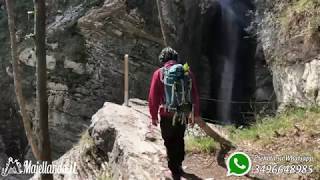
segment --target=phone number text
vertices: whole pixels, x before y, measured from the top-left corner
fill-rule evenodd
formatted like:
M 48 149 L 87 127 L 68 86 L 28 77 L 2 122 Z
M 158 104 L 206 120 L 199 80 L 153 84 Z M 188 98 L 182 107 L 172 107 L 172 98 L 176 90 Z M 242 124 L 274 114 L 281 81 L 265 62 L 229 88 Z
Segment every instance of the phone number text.
M 312 165 L 286 165 L 270 164 L 266 164 L 264 165 L 256 165 L 252 168 L 252 172 L 256 174 L 309 174 L 313 173 L 313 169 Z

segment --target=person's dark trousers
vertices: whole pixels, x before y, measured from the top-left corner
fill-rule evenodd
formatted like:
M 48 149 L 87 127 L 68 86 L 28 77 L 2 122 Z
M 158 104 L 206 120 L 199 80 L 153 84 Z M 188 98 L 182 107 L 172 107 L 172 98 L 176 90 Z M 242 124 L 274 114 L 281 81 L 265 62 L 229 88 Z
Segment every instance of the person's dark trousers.
M 173 126 L 172 122 L 172 118 L 165 117 L 161 117 L 160 124 L 161 132 L 167 152 L 168 164 L 168 166 L 171 171 L 173 175 L 181 175 L 181 168 L 185 155 L 185 151 L 184 136 L 186 127 L 185 124 L 181 124 L 181 122 L 177 121 Z

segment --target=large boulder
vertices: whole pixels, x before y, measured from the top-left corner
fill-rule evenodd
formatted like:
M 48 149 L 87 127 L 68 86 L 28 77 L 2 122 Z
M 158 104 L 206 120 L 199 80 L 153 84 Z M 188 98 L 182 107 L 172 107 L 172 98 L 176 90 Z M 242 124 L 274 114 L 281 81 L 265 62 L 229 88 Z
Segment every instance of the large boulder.
M 107 102 L 104 105 L 92 118 L 92 123 L 85 138 L 82 138 L 78 144 L 55 162 L 53 164 L 65 164 L 76 163 L 77 170 L 77 174 L 65 174 L 55 175 L 55 179 L 97 179 L 103 177 L 112 177 L 112 179 L 126 179 L 139 180 L 144 179 L 148 180 L 159 179 L 163 176 L 163 170 L 165 170 L 165 150 L 159 128 L 153 128 L 155 141 L 146 141 L 145 136 L 148 131 L 149 118 L 147 114 L 148 110 L 145 101 L 137 100 L 130 100 L 130 107 L 123 106 Z M 37 179 L 38 175 L 33 178 Z
M 130 108 L 109 103 L 105 103 L 103 108 L 100 110 L 93 116 L 92 123 L 89 130 L 91 135 L 94 140 L 96 145 L 108 155 L 109 165 L 114 178 L 127 179 L 159 179 L 162 173 L 161 170 L 164 165 L 160 157 L 164 157 L 165 151 L 159 129 L 155 129 L 154 133 L 156 140 L 155 142 L 145 141 L 145 133 L 148 131 L 149 119 L 147 112 L 146 106 L 140 106 L 146 103 L 137 101 L 139 102 L 137 104 Z M 130 102 L 134 103 L 136 102 L 132 101 Z

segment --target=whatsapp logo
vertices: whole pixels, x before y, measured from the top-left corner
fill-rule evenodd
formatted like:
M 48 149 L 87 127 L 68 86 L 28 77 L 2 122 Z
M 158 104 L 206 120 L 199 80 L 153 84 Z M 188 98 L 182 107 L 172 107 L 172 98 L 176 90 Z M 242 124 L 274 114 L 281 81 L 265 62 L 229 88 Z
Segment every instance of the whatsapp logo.
M 227 176 L 232 176 L 230 175 L 238 176 L 242 176 L 246 174 L 251 170 L 251 166 L 252 166 L 250 157 L 245 153 L 241 152 L 234 152 L 228 157 L 227 162 L 227 167 L 228 169 Z

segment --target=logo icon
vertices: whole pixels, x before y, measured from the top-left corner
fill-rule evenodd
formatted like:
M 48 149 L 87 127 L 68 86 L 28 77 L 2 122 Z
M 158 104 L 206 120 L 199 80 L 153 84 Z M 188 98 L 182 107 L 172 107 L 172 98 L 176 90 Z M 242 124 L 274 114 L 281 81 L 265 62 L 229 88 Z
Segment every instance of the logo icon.
M 252 164 L 251 161 L 250 157 L 245 153 L 241 152 L 234 152 L 228 157 L 227 162 L 227 167 L 228 169 L 227 176 L 235 175 L 233 176 L 242 176 L 247 174 L 251 169 Z
M 60 163 L 62 164 L 49 163 L 45 161 L 40 162 L 38 161 L 34 164 L 33 165 L 31 160 L 26 160 L 22 163 L 18 161 L 20 160 L 9 157 L 5 167 L 1 168 L 0 174 L 0 178 L 2 176 L 7 176 L 10 174 L 37 174 L 35 173 L 44 174 L 77 174 L 77 167 L 76 162 L 72 162 L 72 161 L 68 162 Z
M 2 168 L 1 175 L 3 176 L 7 176 L 9 174 L 21 174 L 23 172 L 22 167 L 23 169 L 22 164 L 18 161 L 20 160 L 15 159 L 15 160 L 11 157 L 9 157 L 5 168 Z

